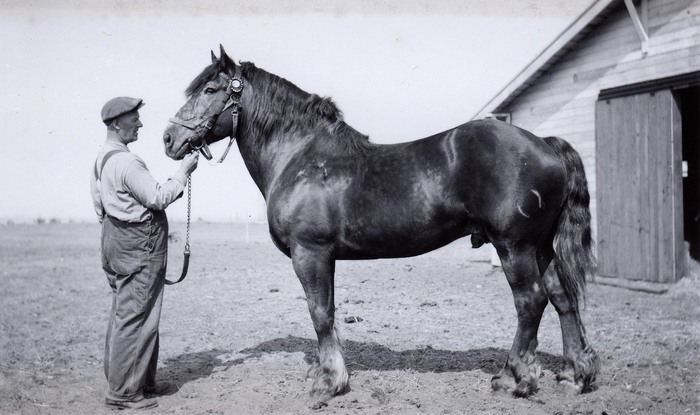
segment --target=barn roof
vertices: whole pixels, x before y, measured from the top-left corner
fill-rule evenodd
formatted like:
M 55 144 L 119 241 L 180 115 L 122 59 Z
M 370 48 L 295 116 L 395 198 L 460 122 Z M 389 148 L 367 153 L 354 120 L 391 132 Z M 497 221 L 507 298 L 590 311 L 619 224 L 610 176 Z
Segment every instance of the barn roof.
M 476 113 L 473 119 L 484 118 L 490 114 L 500 112 L 505 108 L 525 90 L 536 82 L 538 78 L 544 74 L 571 50 L 607 16 L 620 0 L 596 0 L 588 8 L 527 66 L 511 81 Z

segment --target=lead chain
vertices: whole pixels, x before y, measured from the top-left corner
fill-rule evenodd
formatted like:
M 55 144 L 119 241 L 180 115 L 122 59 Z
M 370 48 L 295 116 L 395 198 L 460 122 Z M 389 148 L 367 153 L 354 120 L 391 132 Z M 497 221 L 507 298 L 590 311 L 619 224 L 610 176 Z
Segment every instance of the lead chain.
M 185 254 L 190 254 L 190 247 L 189 243 L 190 237 L 191 210 L 191 175 L 188 175 L 187 182 L 187 191 L 188 195 L 187 210 L 186 234 L 185 251 L 184 249 Z

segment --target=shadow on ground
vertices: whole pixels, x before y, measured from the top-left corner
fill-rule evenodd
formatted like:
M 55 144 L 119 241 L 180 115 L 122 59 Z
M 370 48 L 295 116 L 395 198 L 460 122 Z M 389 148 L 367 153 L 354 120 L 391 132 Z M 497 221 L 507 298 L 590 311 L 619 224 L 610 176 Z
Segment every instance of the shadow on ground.
M 493 376 L 501 369 L 507 358 L 508 350 L 493 348 L 486 348 L 461 351 L 438 350 L 429 346 L 419 349 L 395 351 L 376 343 L 365 343 L 346 341 L 344 347 L 346 362 L 349 371 L 380 370 L 390 371 L 410 370 L 422 373 L 431 372 L 441 373 L 480 370 Z M 264 355 L 282 352 L 289 353 L 304 353 L 304 362 L 311 364 L 317 359 L 316 340 L 290 336 L 285 338 L 278 338 L 266 341 L 254 347 L 240 350 L 246 357 L 233 360 L 225 360 L 224 356 L 231 355 L 231 351 L 219 349 L 185 354 L 166 360 L 166 366 L 162 371 L 163 375 L 180 386 L 196 379 L 209 377 L 215 370 L 225 370 L 230 367 L 244 363 L 246 359 L 259 358 Z M 562 357 L 544 353 L 538 353 L 543 369 L 558 372 L 564 361 Z
M 419 349 L 400 351 L 395 351 L 377 343 L 369 342 L 362 343 L 353 341 L 345 341 L 343 350 L 349 371 L 376 370 L 411 370 L 424 373 L 429 372 L 441 373 L 446 372 L 457 372 L 479 370 L 493 375 L 499 372 L 507 358 L 508 350 L 492 348 L 475 349 L 466 351 L 452 351 L 435 349 L 429 346 Z M 304 353 L 304 360 L 311 365 L 317 358 L 317 344 L 315 340 L 290 336 L 285 338 L 278 338 L 264 342 L 252 348 L 241 350 L 240 353 L 246 354 L 250 357 L 258 357 L 266 353 L 284 352 L 291 353 L 299 352 Z M 537 353 L 544 370 L 558 371 L 564 362 L 562 357 L 544 353 Z
M 180 388 L 185 384 L 203 378 L 208 378 L 215 371 L 226 370 L 232 366 L 243 363 L 244 359 L 226 360 L 222 359 L 222 356 L 230 355 L 232 351 L 216 348 L 211 350 L 183 354 L 165 361 L 165 367 L 159 370 L 159 377 L 175 383 Z

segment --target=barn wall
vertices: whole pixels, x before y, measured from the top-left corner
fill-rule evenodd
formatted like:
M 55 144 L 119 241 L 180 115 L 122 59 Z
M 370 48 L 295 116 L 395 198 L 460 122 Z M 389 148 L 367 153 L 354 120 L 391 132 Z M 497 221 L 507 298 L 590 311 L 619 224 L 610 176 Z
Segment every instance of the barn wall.
M 578 150 L 583 158 L 592 198 L 591 205 L 595 230 L 596 226 L 595 105 L 600 90 L 649 80 L 653 80 L 700 70 L 700 0 L 649 0 L 646 26 L 649 37 L 649 49 L 646 55 L 642 54 L 640 41 L 623 1 L 612 11 L 608 17 L 549 70 L 512 102 L 504 112 L 510 112 L 512 123 L 542 136 L 555 135 L 566 139 Z

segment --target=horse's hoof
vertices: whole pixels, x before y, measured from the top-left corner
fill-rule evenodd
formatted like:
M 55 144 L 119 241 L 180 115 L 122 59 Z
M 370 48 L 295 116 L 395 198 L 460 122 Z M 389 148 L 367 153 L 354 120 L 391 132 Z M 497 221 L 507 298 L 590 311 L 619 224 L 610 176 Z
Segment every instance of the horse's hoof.
M 327 400 L 335 396 L 345 394 L 349 389 L 349 377 L 345 370 L 340 371 L 323 367 L 320 365 L 313 365 L 307 373 L 307 378 L 313 379 L 312 389 L 310 393 L 313 398 L 321 400 Z
M 491 380 L 491 384 L 493 392 L 499 392 L 508 393 L 513 390 L 516 386 L 514 379 L 512 377 L 499 374 L 494 376 Z
M 538 390 L 537 385 L 527 381 L 521 380 L 516 386 L 512 393 L 514 397 L 522 398 L 526 398 L 534 394 Z
M 511 392 L 514 397 L 527 397 L 535 393 L 538 389 L 538 381 L 542 374 L 541 365 L 533 358 L 528 365 L 522 364 L 515 366 L 508 365 L 492 378 L 492 390 L 497 391 Z M 514 368 L 519 368 L 521 376 L 515 376 Z
M 576 360 L 571 360 L 562 371 L 556 377 L 561 389 L 568 395 L 574 395 L 591 392 L 598 389 L 596 384 L 595 386 L 596 376 L 600 369 L 600 361 L 597 355 L 593 349 L 587 348 L 584 352 L 580 354 Z
M 316 401 L 310 408 L 313 410 L 319 410 L 323 408 L 328 406 L 328 403 L 324 400 L 320 400 L 322 401 Z
M 558 379 L 558 384 L 560 389 L 566 394 L 571 396 L 581 394 L 589 393 L 594 391 L 598 389 L 598 384 L 588 383 L 584 381 L 574 381 L 566 379 Z
M 557 377 L 559 389 L 564 395 L 573 396 L 577 395 L 581 393 L 583 389 L 582 385 L 569 379 L 560 379 L 559 376 Z

